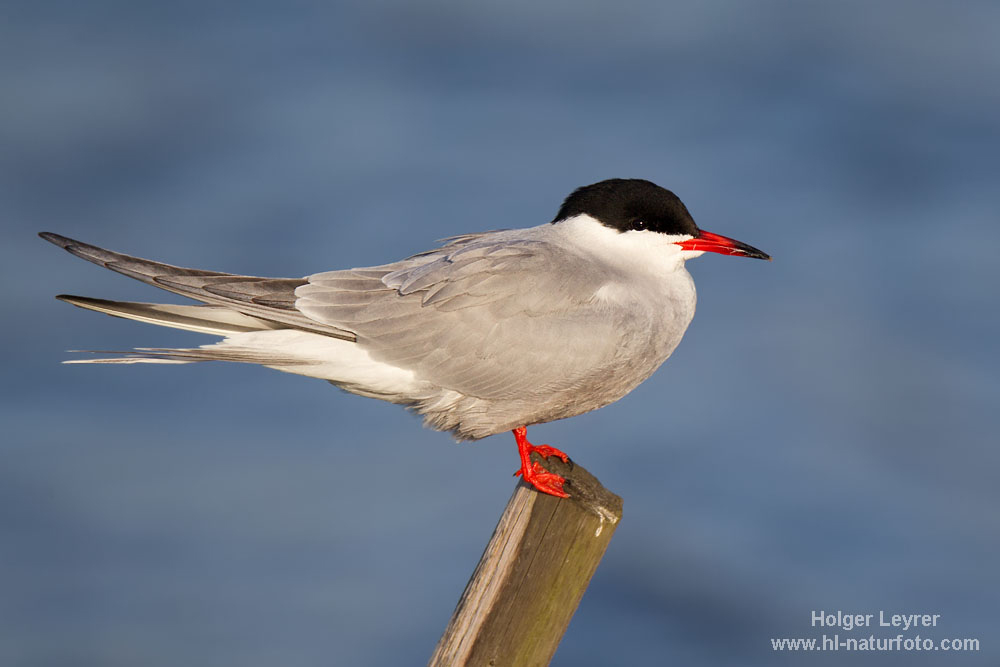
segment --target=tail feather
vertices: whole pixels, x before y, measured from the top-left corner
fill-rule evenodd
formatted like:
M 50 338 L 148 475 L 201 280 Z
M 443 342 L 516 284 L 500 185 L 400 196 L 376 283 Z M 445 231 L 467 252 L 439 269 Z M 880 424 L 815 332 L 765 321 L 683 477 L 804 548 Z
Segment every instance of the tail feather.
M 221 336 L 252 331 L 282 328 L 280 324 L 242 314 L 225 307 L 204 305 L 178 305 L 116 301 L 71 295 L 59 295 L 55 298 L 78 307 L 122 318 L 173 328 Z
M 308 365 L 315 362 L 301 357 L 279 356 L 260 349 L 239 347 L 232 345 L 209 345 L 198 348 L 136 348 L 132 351 L 81 350 L 76 352 L 85 352 L 97 354 L 124 354 L 124 357 L 67 360 L 62 363 L 69 364 L 93 363 L 102 364 L 169 363 L 187 363 L 209 361 L 222 361 L 252 363 L 267 366 L 287 367 L 291 366 Z

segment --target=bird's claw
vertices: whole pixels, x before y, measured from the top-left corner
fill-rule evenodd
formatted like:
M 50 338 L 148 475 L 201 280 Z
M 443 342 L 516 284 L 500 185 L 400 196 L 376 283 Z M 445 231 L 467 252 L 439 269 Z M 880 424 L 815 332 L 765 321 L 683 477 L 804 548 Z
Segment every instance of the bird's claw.
M 533 445 L 526 438 L 526 426 L 512 429 L 517 443 L 522 465 L 515 475 L 523 477 L 524 481 L 532 485 L 540 492 L 559 497 L 565 498 L 570 496 L 563 489 L 566 479 L 543 468 L 538 461 L 531 462 L 531 454 L 536 453 L 543 458 L 557 456 L 565 463 L 569 463 L 570 459 L 565 453 L 548 445 Z
M 548 458 L 552 456 L 557 456 L 565 463 L 569 463 L 569 457 L 562 451 L 548 445 L 532 445 L 528 448 L 530 452 L 536 452 L 544 458 Z
M 523 475 L 524 480 L 536 488 L 540 492 L 559 497 L 568 498 L 569 494 L 564 491 L 563 487 L 566 481 L 565 478 L 544 469 L 539 462 L 535 461 L 528 470 L 523 469 L 516 471 L 515 476 Z

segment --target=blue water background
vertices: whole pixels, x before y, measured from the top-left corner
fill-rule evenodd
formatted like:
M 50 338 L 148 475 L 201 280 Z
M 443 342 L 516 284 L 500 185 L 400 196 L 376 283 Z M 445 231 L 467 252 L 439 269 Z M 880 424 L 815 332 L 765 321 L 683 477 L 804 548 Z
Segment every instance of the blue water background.
M 773 264 L 710 255 L 688 264 L 699 288 L 698 314 L 673 359 L 628 398 L 595 413 L 531 429 L 533 439 L 563 448 L 625 499 L 625 518 L 556 655 L 556 665 L 996 665 L 1000 616 L 1000 335 L 998 193 L 1000 139 L 1000 4 L 993 2 L 551 2 L 139 3 L 7 2 L 0 26 L 0 276 L 3 288 L 0 478 L 0 665 L 410 665 L 427 659 L 514 485 L 515 450 L 508 434 L 461 446 L 394 406 L 341 393 L 323 382 L 237 365 L 101 367 L 62 366 L 67 350 L 202 344 L 205 337 L 85 313 L 53 300 L 58 292 L 147 301 L 179 299 L 72 258 L 34 236 L 43 229 L 179 265 L 272 277 L 384 262 L 429 248 L 434 240 L 463 232 L 546 223 L 572 188 L 608 177 L 647 177 L 679 193 L 701 226 L 772 252 Z M 812 610 L 942 614 L 929 638 L 977 637 L 982 650 L 960 656 L 908 653 L 782 655 L 771 651 L 770 637 L 819 637 Z

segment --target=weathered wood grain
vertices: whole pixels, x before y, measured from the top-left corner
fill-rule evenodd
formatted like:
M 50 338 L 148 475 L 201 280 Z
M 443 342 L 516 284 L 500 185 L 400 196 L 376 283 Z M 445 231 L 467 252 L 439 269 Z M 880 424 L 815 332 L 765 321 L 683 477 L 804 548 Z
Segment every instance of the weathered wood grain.
M 433 667 L 460 665 L 529 666 L 548 665 L 608 545 L 622 514 L 622 501 L 582 467 L 553 458 L 545 460 L 533 454 L 547 469 L 568 479 L 565 488 L 571 497 L 565 500 L 538 492 L 523 482 L 519 482 L 481 558 L 429 663 Z

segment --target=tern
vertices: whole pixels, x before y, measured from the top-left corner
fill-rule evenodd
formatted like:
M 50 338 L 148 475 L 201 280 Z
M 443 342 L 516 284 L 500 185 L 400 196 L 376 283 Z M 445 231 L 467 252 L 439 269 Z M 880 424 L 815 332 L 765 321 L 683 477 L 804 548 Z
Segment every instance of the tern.
M 67 363 L 186 363 L 217 360 L 243 362 L 325 380 L 348 392 L 400 404 L 422 416 L 428 428 L 451 432 L 459 442 L 512 430 L 518 447 L 523 479 L 544 493 L 567 498 L 564 478 L 544 469 L 530 454 L 569 459 L 560 449 L 527 441 L 526 427 L 590 412 L 621 399 L 656 371 L 677 347 L 695 312 L 696 291 L 684 262 L 708 252 L 769 260 L 768 254 L 734 239 L 701 230 L 677 195 L 644 179 L 610 179 L 576 189 L 565 200 L 552 222 L 528 228 L 472 233 L 445 239 L 440 247 L 385 265 L 317 273 L 300 279 L 266 278 L 183 268 L 114 252 L 48 232 L 39 235 L 77 256 L 156 287 L 200 301 L 199 306 L 126 302 L 67 295 L 55 297 L 76 306 L 123 318 L 218 336 L 223 340 L 195 348 L 137 348 L 125 357 L 76 360 Z

